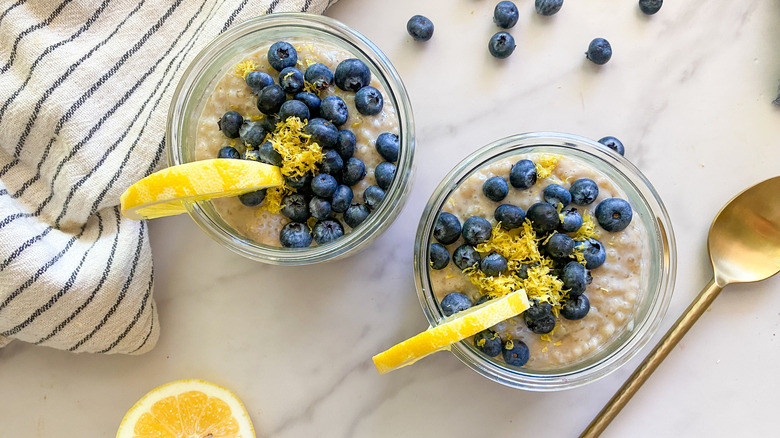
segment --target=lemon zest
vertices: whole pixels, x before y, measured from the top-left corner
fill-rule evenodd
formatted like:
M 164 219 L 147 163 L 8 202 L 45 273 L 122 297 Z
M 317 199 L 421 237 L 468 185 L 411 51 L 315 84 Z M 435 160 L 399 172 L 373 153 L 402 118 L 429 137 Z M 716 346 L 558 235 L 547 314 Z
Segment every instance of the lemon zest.
M 545 179 L 551 175 L 558 162 L 561 157 L 559 155 L 547 154 L 541 154 L 535 164 L 538 179 Z
M 298 117 L 289 117 L 284 121 L 278 123 L 269 140 L 275 149 L 282 157 L 281 173 L 286 176 L 302 176 L 308 173 L 316 174 L 318 164 L 323 160 L 323 154 L 320 145 L 312 141 L 310 136 L 304 133 L 306 122 L 301 121 Z
M 233 75 L 245 79 L 248 74 L 256 69 L 256 64 L 252 60 L 248 59 L 235 65 Z
M 582 216 L 583 220 L 583 224 L 579 229 L 570 235 L 574 240 L 580 241 L 584 241 L 593 238 L 599 238 L 599 233 L 596 224 L 592 216 L 587 212 L 583 212 Z

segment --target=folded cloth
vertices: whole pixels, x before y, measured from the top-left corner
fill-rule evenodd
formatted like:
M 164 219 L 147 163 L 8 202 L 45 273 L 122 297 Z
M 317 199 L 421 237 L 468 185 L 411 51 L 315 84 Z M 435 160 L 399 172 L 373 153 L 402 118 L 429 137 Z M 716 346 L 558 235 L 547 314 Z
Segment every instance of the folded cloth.
M 118 206 L 120 194 L 132 183 L 163 166 L 164 134 L 168 107 L 179 78 L 195 54 L 220 33 L 242 21 L 261 14 L 282 11 L 323 12 L 334 0 L 172 0 L 166 3 L 148 0 L 15 0 L 0 5 L 0 221 L 0 347 L 14 339 L 71 351 L 140 354 L 154 347 L 160 330 L 154 301 L 152 260 L 146 224 L 121 217 Z

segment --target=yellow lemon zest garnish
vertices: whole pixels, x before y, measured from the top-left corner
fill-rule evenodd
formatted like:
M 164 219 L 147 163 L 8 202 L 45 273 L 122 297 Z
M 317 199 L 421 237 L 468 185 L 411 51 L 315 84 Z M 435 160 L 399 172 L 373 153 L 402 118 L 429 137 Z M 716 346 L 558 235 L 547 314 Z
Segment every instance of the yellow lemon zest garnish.
M 508 350 L 511 350 L 514 346 L 513 340 L 510 337 L 505 344 L 504 348 Z
M 575 232 L 569 235 L 574 239 L 578 241 L 582 241 L 593 238 L 599 238 L 599 233 L 596 224 L 592 216 L 587 212 L 583 212 L 582 216 L 583 218 L 583 225 Z
M 255 71 L 256 67 L 255 63 L 251 60 L 247 59 L 247 60 L 240 62 L 235 65 L 233 75 L 245 79 L 250 72 Z
M 284 186 L 269 188 L 266 193 L 263 208 L 270 212 L 275 214 L 280 213 L 281 209 L 281 205 L 284 197 L 293 192 L 293 190 L 285 185 Z
M 285 121 L 278 123 L 274 131 L 271 135 L 270 140 L 274 148 L 282 157 L 281 173 L 286 176 L 302 176 L 308 173 L 316 173 L 317 167 L 323 158 L 322 150 L 319 144 L 312 141 L 310 135 L 303 133 L 306 123 L 295 117 L 289 117 Z
M 557 341 L 553 343 L 554 346 L 558 346 L 562 345 L 562 341 Z
M 541 154 L 535 164 L 537 172 L 537 179 L 543 179 L 549 177 L 556 166 L 558 162 L 561 157 L 557 155 L 549 154 Z

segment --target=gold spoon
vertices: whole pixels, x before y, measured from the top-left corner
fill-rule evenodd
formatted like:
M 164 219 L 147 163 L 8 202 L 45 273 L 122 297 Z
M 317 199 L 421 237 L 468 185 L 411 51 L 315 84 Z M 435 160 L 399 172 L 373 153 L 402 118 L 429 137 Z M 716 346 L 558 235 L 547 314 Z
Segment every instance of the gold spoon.
M 754 282 L 766 279 L 780 272 L 780 201 L 780 177 L 775 177 L 751 187 L 736 196 L 715 216 L 708 235 L 708 249 L 714 273 L 713 278 L 679 318 L 651 352 L 579 437 L 581 438 L 598 437 L 635 393 L 714 300 L 725 286 L 732 283 Z

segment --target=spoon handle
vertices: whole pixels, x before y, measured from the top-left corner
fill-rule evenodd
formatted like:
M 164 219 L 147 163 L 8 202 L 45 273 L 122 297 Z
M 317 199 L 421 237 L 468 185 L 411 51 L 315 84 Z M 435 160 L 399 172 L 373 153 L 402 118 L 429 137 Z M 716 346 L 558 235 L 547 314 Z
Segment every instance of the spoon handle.
M 594 438 L 599 436 L 652 373 L 712 303 L 722 289 L 713 278 L 677 320 L 642 363 L 616 393 L 580 436 L 580 438 Z

